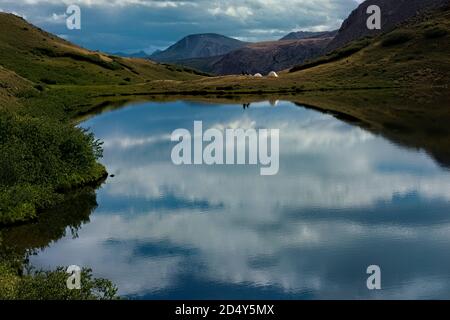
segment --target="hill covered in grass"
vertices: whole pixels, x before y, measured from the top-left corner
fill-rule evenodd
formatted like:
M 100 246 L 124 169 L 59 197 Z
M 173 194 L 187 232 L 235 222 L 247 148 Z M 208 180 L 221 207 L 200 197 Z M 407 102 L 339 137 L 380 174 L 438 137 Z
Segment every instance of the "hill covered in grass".
M 404 87 L 419 86 L 447 86 L 450 82 L 450 16 L 450 10 L 448 6 L 437 10 L 423 14 L 408 21 L 389 32 L 373 38 L 366 38 L 355 41 L 342 48 L 317 59 L 295 67 L 290 70 L 290 77 L 305 81 L 325 84 L 336 87 L 343 86 L 349 87 L 362 86 Z
M 33 88 L 33 83 L 19 76 L 15 73 L 11 71 L 4 68 L 0 64 L 0 106 L 6 107 L 7 106 L 16 106 L 20 103 L 18 101 L 18 97 L 21 93 Z
M 37 84 L 75 84 L 82 85 L 105 84 L 118 84 L 139 83 L 154 80 L 188 80 L 198 77 L 193 70 L 182 68 L 175 68 L 170 66 L 157 64 L 148 60 L 125 58 L 105 54 L 84 49 L 33 26 L 21 18 L 11 14 L 0 13 L 0 64 L 6 69 L 13 71 L 20 76 Z

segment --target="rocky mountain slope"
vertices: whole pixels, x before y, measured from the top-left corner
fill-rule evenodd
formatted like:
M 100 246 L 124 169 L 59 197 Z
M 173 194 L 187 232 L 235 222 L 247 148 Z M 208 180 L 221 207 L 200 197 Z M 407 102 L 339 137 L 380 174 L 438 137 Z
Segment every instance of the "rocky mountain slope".
M 335 33 L 331 32 L 298 32 L 286 36 L 285 38 L 293 38 L 290 40 L 285 40 L 250 43 L 235 43 L 238 47 L 223 54 L 217 54 L 221 51 L 211 51 L 204 48 L 189 54 L 186 51 L 188 46 L 183 44 L 187 39 L 194 38 L 198 36 L 188 36 L 165 51 L 154 55 L 149 58 L 159 61 L 167 62 L 192 68 L 205 72 L 217 75 L 225 75 L 247 73 L 267 73 L 271 71 L 279 71 L 292 67 L 305 61 L 319 56 L 325 52 L 325 49 L 332 39 Z M 206 41 L 194 46 L 198 49 L 205 45 Z M 180 59 L 176 58 L 190 56 L 192 57 Z
M 416 15 L 424 10 L 430 10 L 434 8 L 449 4 L 449 0 L 367 0 L 358 6 L 343 23 L 337 35 L 329 45 L 327 50 L 330 51 L 340 48 L 352 41 L 368 36 L 373 36 L 382 33 L 388 32 L 392 30 L 399 24 Z M 372 5 L 378 5 L 381 9 L 381 20 L 382 26 L 381 30 L 369 30 L 367 27 L 367 17 L 368 19 L 367 8 Z
M 252 44 L 240 49 L 231 52 L 225 55 L 212 64 L 209 72 L 214 74 L 225 75 L 248 73 L 252 74 L 259 73 L 266 74 L 272 71 L 281 71 L 297 64 L 316 57 L 322 54 L 332 38 L 310 38 L 312 39 L 294 40 L 289 40 L 269 42 L 264 42 Z

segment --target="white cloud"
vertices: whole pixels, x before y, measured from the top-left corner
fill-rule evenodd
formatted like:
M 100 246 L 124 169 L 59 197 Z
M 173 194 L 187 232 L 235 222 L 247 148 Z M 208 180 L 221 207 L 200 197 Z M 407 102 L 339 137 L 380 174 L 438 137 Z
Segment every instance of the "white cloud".
M 215 16 L 222 15 L 223 15 L 235 18 L 243 19 L 247 19 L 252 16 L 253 16 L 253 12 L 249 7 L 243 6 L 229 6 L 223 9 L 220 5 L 219 7 L 208 9 L 208 12 Z

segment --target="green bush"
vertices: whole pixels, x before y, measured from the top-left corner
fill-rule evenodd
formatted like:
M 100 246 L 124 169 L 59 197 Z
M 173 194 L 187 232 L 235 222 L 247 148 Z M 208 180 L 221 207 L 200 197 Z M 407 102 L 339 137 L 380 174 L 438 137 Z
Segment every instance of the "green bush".
M 40 92 L 44 91 L 45 89 L 45 87 L 43 85 L 39 84 L 35 85 L 34 88 Z
M 104 279 L 93 278 L 92 274 L 92 270 L 84 268 L 81 273 L 81 290 L 68 290 L 66 283 L 69 274 L 65 273 L 66 268 L 60 267 L 53 271 L 32 271 L 26 275 L 20 276 L 5 264 L 0 263 L 0 300 L 109 300 L 118 299 L 117 292 L 117 288 L 111 281 Z
M 401 31 L 394 31 L 386 36 L 386 37 L 382 42 L 382 46 L 387 47 L 393 46 L 405 43 L 409 41 L 414 37 L 412 33 Z
M 58 192 L 71 187 L 91 182 L 91 179 L 99 179 L 104 173 L 104 169 L 97 164 L 96 160 L 102 156 L 101 144 L 93 135 L 81 129 L 53 120 L 20 116 L 4 111 L 0 111 L 0 224 L 4 224 L 27 220 L 36 217 L 36 209 L 48 207 L 58 199 Z
M 57 83 L 57 81 L 50 79 L 44 78 L 43 77 L 40 81 L 45 84 L 52 85 L 58 84 Z
M 433 27 L 433 28 L 426 30 L 424 34 L 425 38 L 430 39 L 438 38 L 446 36 L 448 34 L 448 30 L 441 27 Z

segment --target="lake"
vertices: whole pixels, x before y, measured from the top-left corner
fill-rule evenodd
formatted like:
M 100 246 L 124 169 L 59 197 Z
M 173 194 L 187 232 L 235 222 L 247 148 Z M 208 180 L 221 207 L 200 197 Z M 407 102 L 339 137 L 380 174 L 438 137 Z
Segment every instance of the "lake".
M 249 106 L 190 102 L 140 103 L 98 115 L 82 123 L 104 142 L 104 157 L 101 161 L 112 175 L 97 192 L 97 208 L 76 232 L 67 229 L 65 234 L 30 258 L 35 267 L 52 268 L 61 265 L 91 266 L 95 276 L 111 279 L 119 288 L 119 294 L 136 299 L 359 299 L 411 299 L 450 298 L 450 173 L 423 151 L 405 148 L 330 115 L 284 101 L 254 103 Z M 261 176 L 258 165 L 175 166 L 171 161 L 171 151 L 175 144 L 169 137 L 176 128 L 192 129 L 195 120 L 202 120 L 204 128 L 267 128 L 280 130 L 279 173 L 273 176 Z M 367 290 L 367 268 L 372 265 L 381 267 L 382 290 Z

